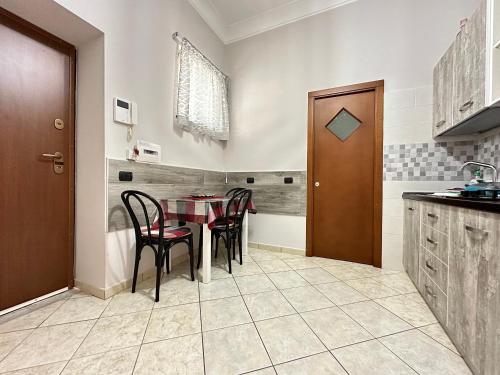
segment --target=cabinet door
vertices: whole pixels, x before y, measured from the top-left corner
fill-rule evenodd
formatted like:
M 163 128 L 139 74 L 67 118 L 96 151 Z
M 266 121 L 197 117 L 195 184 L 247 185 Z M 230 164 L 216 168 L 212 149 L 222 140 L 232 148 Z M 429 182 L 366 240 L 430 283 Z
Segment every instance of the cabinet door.
M 500 263 L 499 258 L 500 224 L 499 215 L 461 209 L 455 209 L 451 221 L 452 245 L 450 251 L 448 293 L 448 321 L 447 326 L 450 337 L 475 374 L 492 375 L 500 373 L 500 356 L 499 352 L 500 338 L 500 303 L 499 290 Z
M 433 135 L 434 137 L 440 134 L 449 128 L 453 126 L 453 108 L 452 104 L 453 90 L 453 84 L 455 44 L 453 44 L 447 51 L 435 67 L 433 75 Z
M 472 15 L 458 35 L 455 42 L 454 65 L 453 110 L 453 123 L 457 124 L 470 117 L 485 106 L 485 75 L 486 53 L 486 0 L 481 0 L 479 8 Z
M 404 229 L 403 252 L 403 265 L 411 280 L 418 286 L 419 249 L 420 229 L 420 206 L 419 201 L 405 200 L 404 209 Z

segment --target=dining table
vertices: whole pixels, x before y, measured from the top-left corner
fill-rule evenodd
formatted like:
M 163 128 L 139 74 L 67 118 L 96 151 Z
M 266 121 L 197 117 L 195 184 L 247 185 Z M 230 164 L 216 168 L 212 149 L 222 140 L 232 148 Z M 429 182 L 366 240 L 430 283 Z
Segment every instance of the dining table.
M 203 250 L 202 259 L 202 269 L 201 274 L 203 283 L 209 283 L 211 280 L 211 257 L 212 251 L 211 230 L 215 224 L 216 219 L 225 216 L 227 206 L 231 198 L 223 196 L 185 196 L 181 197 L 160 199 L 160 204 L 163 210 L 165 220 L 194 223 L 201 225 L 201 233 L 203 240 L 202 246 Z M 242 229 L 242 251 L 245 256 L 248 252 L 248 212 L 246 212 L 243 218 Z M 248 205 L 248 211 L 251 213 L 256 213 L 255 205 L 251 200 Z

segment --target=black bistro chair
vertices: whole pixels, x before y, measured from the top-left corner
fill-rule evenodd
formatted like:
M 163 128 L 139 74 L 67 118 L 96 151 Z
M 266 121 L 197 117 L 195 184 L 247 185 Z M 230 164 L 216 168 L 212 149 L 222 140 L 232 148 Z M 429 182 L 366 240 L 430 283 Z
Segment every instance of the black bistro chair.
M 131 190 L 128 190 L 121 193 L 121 198 L 128 212 L 133 223 L 136 241 L 136 248 L 134 270 L 132 288 L 132 293 L 135 293 L 137 280 L 138 269 L 142 251 L 144 247 L 149 246 L 153 251 L 155 255 L 155 265 L 157 270 L 156 279 L 156 290 L 155 301 L 159 302 L 159 292 L 162 266 L 166 263 L 167 273 L 170 273 L 169 261 L 170 257 L 170 250 L 172 246 L 179 243 L 183 243 L 187 244 L 189 251 L 191 280 L 194 281 L 193 258 L 193 236 L 191 230 L 186 227 L 169 227 L 164 225 L 164 218 L 163 211 L 160 205 L 154 198 L 143 192 Z M 141 218 L 145 225 L 139 223 Z M 135 201 L 135 205 L 131 203 Z
M 238 187 L 230 189 L 227 193 L 226 191 L 225 197 L 232 197 L 238 193 L 246 189 L 244 188 Z
M 231 246 L 233 249 L 233 260 L 236 256 L 236 241 L 238 241 L 240 264 L 243 264 L 242 253 L 242 231 L 244 215 L 246 214 L 252 195 L 252 190 L 246 189 L 242 189 L 231 197 L 227 205 L 226 210 L 225 217 L 218 219 L 212 229 L 212 243 L 215 238 L 215 257 L 217 257 L 219 242 L 219 238 L 222 238 L 225 244 L 227 251 L 229 273 L 232 274 L 231 255 Z
M 197 264 L 197 268 L 201 267 L 200 266 L 203 243 L 203 226 L 201 223 L 199 226 L 199 241 L 198 246 L 199 252 Z M 228 191 L 225 193 L 225 197 L 232 197 L 242 190 L 245 190 L 245 188 L 237 187 L 238 188 L 233 188 Z M 223 225 L 224 221 L 223 218 L 217 218 L 216 220 L 216 224 L 218 223 L 222 223 Z M 213 242 L 213 235 L 212 237 L 212 244 Z

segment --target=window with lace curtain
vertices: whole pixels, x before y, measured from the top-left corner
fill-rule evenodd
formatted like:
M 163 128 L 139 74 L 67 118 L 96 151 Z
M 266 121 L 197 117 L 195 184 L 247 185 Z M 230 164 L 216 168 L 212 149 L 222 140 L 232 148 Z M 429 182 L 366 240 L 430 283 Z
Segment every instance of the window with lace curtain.
M 228 140 L 229 136 L 228 78 L 192 45 L 187 39 L 183 38 L 178 49 L 177 55 L 178 71 L 176 113 L 177 124 L 189 132 L 207 135 L 214 139 L 221 140 Z

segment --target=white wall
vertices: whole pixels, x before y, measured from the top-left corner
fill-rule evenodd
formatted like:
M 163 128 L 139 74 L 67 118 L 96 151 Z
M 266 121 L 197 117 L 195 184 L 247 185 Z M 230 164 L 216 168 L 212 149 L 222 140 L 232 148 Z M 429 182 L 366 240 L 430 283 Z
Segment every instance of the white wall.
M 106 157 L 124 160 L 126 148 L 132 146 L 138 138 L 159 143 L 162 147 L 163 155 L 162 162 L 166 164 L 211 169 L 220 166 L 223 161 L 223 143 L 198 138 L 190 133 L 177 131 L 173 125 L 173 103 L 176 43 L 170 38 L 173 32 L 178 31 L 187 37 L 207 55 L 215 63 L 224 69 L 224 45 L 205 23 L 187 1 L 179 0 L 85 0 L 56 0 L 71 11 L 102 30 L 105 36 L 105 76 L 106 96 L 105 100 L 106 120 Z M 139 109 L 139 124 L 134 129 L 134 134 L 131 140 L 127 141 L 127 127 L 113 123 L 112 101 L 114 96 L 121 96 L 137 102 Z
M 232 121 L 231 138 L 225 154 L 226 168 L 231 171 L 260 170 L 306 170 L 307 92 L 316 90 L 381 79 L 385 80 L 385 102 L 384 144 L 431 142 L 432 100 L 432 71 L 435 64 L 454 38 L 458 30 L 460 20 L 469 16 L 477 4 L 477 0 L 360 0 L 352 4 L 338 8 L 230 45 L 227 50 L 227 66 L 232 79 Z M 456 185 L 456 183 L 386 182 L 384 186 L 383 265 L 389 268 L 401 268 L 402 230 L 401 226 L 402 206 L 401 192 L 411 190 L 430 191 Z M 254 228 L 250 238 L 254 242 L 267 237 L 266 228 L 280 225 L 282 217 L 269 215 L 257 215 L 252 221 Z M 277 231 L 272 243 L 284 246 L 290 240 L 286 231 Z M 305 230 L 296 230 L 294 234 L 305 236 Z M 303 237 L 294 243 L 305 243 Z
M 104 75 L 105 95 L 103 99 L 105 124 L 103 134 L 96 135 L 95 143 L 104 142 L 105 152 L 98 164 L 88 159 L 84 161 L 90 167 L 104 168 L 105 158 L 124 159 L 126 148 L 132 146 L 138 138 L 162 145 L 162 163 L 173 165 L 209 169 L 223 169 L 224 157 L 224 147 L 222 143 L 200 138 L 190 133 L 180 131 L 174 127 L 173 120 L 174 116 L 173 105 L 176 43 L 170 37 L 176 30 L 189 39 L 216 64 L 224 69 L 225 47 L 186 0 L 85 0 L 55 0 L 60 4 L 104 32 Z M 101 230 L 106 250 L 97 259 L 105 265 L 104 278 L 90 284 L 100 289 L 105 289 L 131 277 L 134 253 L 133 249 L 132 230 L 106 233 L 104 226 Z M 127 127 L 113 123 L 112 100 L 116 95 L 135 101 L 139 108 L 139 123 L 134 129 L 133 138 L 127 140 Z M 80 279 L 92 272 L 90 260 L 77 256 L 77 267 L 85 265 L 79 273 Z M 153 257 L 147 252 L 140 267 L 145 270 L 154 266 Z M 101 235 L 83 230 L 79 234 L 85 237 L 89 244 Z M 106 185 L 104 181 L 98 182 L 104 190 Z M 91 145 L 84 150 L 92 150 Z
M 104 123 L 104 99 L 105 95 L 104 80 L 104 36 L 100 35 L 83 44 L 78 46 L 76 120 L 76 159 L 75 214 L 75 282 L 102 288 L 105 282 L 105 246 L 106 208 L 106 181 Z

